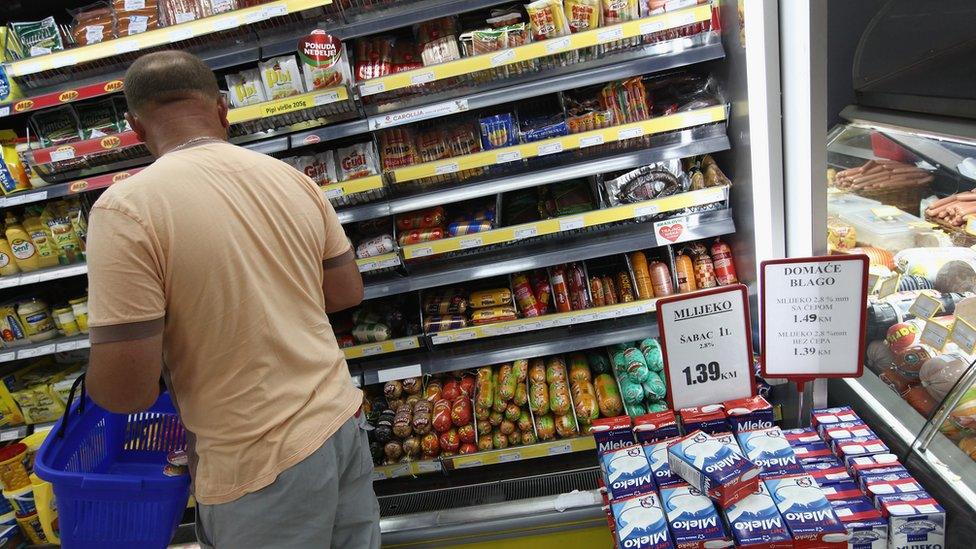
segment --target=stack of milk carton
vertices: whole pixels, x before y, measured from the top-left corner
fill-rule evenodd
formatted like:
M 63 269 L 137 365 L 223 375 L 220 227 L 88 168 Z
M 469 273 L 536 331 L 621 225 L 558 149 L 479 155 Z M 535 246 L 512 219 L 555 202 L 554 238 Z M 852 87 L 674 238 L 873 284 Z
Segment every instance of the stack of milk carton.
M 909 547 L 929 547 L 944 546 L 945 511 L 908 472 L 873 431 L 848 407 L 813 410 L 811 428 L 787 430 L 784 434 L 804 471 L 817 482 L 850 536 L 847 546 L 853 549 L 905 549 Z

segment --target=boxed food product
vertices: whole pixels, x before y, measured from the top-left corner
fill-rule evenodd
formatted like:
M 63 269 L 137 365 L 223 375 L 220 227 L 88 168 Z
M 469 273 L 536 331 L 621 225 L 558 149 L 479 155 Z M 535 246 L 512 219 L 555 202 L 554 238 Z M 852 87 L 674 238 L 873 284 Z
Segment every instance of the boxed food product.
M 75 43 L 82 46 L 98 43 L 115 38 L 115 20 L 113 12 L 109 5 L 103 2 L 97 2 L 75 10 L 70 10 L 73 20 L 71 33 Z
M 871 470 L 881 468 L 892 466 L 900 463 L 896 454 L 886 453 L 888 454 L 877 454 L 865 456 L 853 456 L 843 461 L 846 465 L 853 478 L 857 480 L 861 475 L 866 473 Z
M 861 420 L 847 422 L 842 422 L 826 426 L 822 429 L 821 434 L 825 443 L 832 446 L 839 440 L 847 439 L 855 437 L 875 436 L 873 431 Z
M 9 22 L 9 27 L 17 39 L 19 47 L 25 54 L 32 57 L 48 54 L 57 51 L 64 50 L 65 46 L 57 23 L 53 17 L 48 17 L 42 20 L 31 22 Z
M 804 445 L 809 443 L 822 442 L 822 439 L 815 429 L 808 427 L 803 428 L 799 428 L 784 430 L 784 435 L 792 446 Z
M 293 55 L 272 58 L 259 64 L 260 72 L 266 95 L 270 101 L 301 94 L 305 92 L 302 82 L 302 77 L 296 60 Z
M 80 123 L 74 109 L 71 105 L 63 105 L 32 114 L 29 120 L 43 147 L 49 147 L 71 142 L 81 139 Z
M 668 458 L 668 447 L 679 439 L 672 438 L 645 445 L 645 453 L 648 457 L 649 461 L 658 488 L 683 483 L 683 479 L 671 470 Z
M 849 536 L 848 547 L 856 549 L 887 549 L 888 523 L 868 499 L 863 496 L 844 500 L 835 500 L 830 502 L 836 514 L 847 530 Z
M 803 473 L 803 468 L 781 430 L 777 426 L 763 430 L 741 431 L 737 434 L 737 438 L 747 458 L 761 467 L 763 478 Z
M 767 400 L 761 396 L 757 396 L 740 399 L 725 401 L 723 405 L 733 432 L 767 429 L 774 426 L 773 408 Z
M 656 486 L 649 462 L 643 447 L 639 445 L 634 445 L 607 452 L 600 456 L 600 460 L 604 475 L 608 498 L 613 501 L 637 495 L 653 492 Z
M 799 459 L 801 464 L 816 463 L 816 462 L 829 461 L 836 459 L 829 446 L 825 443 L 820 441 L 792 446 L 795 454 Z
M 747 459 L 730 445 L 724 444 L 714 437 L 702 431 L 695 431 L 678 440 L 668 448 L 668 461 L 672 470 L 690 484 L 717 501 L 724 508 L 754 492 L 759 481 L 760 468 Z
M 724 513 L 737 547 L 758 547 L 764 549 L 793 549 L 793 540 L 786 525 L 765 485 L 760 482 L 751 493 L 736 503 L 730 505 L 724 509 Z
M 670 438 L 674 438 L 679 436 L 678 425 L 673 411 L 668 410 L 638 416 L 634 418 L 634 433 L 640 443 L 651 443 Z
M 723 407 L 717 404 L 679 409 L 678 414 L 681 420 L 683 432 L 687 434 L 697 430 L 701 430 L 710 434 L 725 432 L 729 432 L 732 430 L 727 416 Z
M 611 509 L 620 546 L 630 549 L 669 549 L 673 547 L 658 493 L 651 492 L 647 494 L 639 495 L 616 502 L 611 502 Z
M 946 513 L 944 508 L 926 492 L 915 492 L 917 493 L 879 496 L 877 504 L 882 514 L 888 521 L 888 548 L 897 549 L 915 547 L 945 547 Z
M 5 194 L 31 189 L 30 181 L 24 165 L 21 161 L 16 149 L 16 134 L 10 130 L 0 130 L 0 190 Z
M 256 69 L 249 69 L 239 73 L 233 74 L 227 74 L 225 77 L 227 83 L 228 91 L 232 107 L 238 108 L 267 101 L 267 97 L 265 91 L 260 72 Z
M 803 464 L 803 471 L 815 478 L 819 486 L 824 486 L 853 480 L 845 467 L 840 461 L 836 460 L 813 463 Z
M 302 73 L 304 77 L 305 89 L 309 91 L 339 86 L 350 82 L 349 66 L 342 41 L 322 30 L 316 29 L 298 41 L 298 55 L 302 65 Z
M 858 480 L 858 484 L 867 496 L 873 500 L 877 501 L 878 496 L 922 491 L 924 489 L 907 470 L 901 470 L 897 471 L 878 472 L 862 475 Z
M 120 131 L 120 121 L 122 117 L 116 112 L 115 101 L 111 98 L 80 103 L 74 106 L 77 115 L 83 139 L 100 138 Z
M 592 423 L 591 431 L 597 444 L 597 450 L 599 455 L 622 448 L 626 446 L 630 446 L 634 444 L 634 434 L 631 428 L 630 418 L 627 416 L 617 416 L 614 417 L 595 419 Z
M 792 535 L 795 549 L 846 549 L 847 531 L 835 513 L 830 503 L 824 496 L 816 482 L 811 476 L 802 474 L 764 480 L 766 487 Z
M 170 26 L 184 23 L 204 17 L 199 0 L 159 0 L 159 11 L 162 18 L 164 26 Z
M 885 443 L 875 436 L 865 436 L 836 440 L 834 447 L 835 451 L 839 459 L 844 460 L 849 457 L 888 453 L 889 449 Z
M 821 486 L 821 491 L 828 500 L 835 500 L 848 499 L 861 496 L 864 494 L 854 481 L 840 481 L 832 484 Z
M 732 542 L 712 501 L 698 490 L 686 484 L 661 488 L 660 495 L 676 549 L 700 549 L 726 546 Z

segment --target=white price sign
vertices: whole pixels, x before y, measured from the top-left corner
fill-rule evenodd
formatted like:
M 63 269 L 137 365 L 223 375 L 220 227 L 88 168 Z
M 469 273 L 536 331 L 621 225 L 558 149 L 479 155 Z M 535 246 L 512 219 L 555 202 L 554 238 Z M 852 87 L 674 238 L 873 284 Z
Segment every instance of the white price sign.
M 920 337 L 920 341 L 938 350 L 942 350 L 948 339 L 950 331 L 948 327 L 935 320 L 930 320 L 926 322 Z
M 928 319 L 934 317 L 942 308 L 942 303 L 937 299 L 925 293 L 921 293 L 916 299 L 910 307 L 909 311 L 921 319 Z
M 762 370 L 765 377 L 804 379 L 828 377 L 856 377 L 862 374 L 866 317 L 868 258 L 864 255 L 847 255 L 772 260 L 761 263 L 761 280 Z
M 661 333 L 661 343 L 665 366 L 665 376 L 669 405 L 675 409 L 705 405 L 726 400 L 753 396 L 756 392 L 752 361 L 752 352 L 747 290 L 744 285 L 738 284 L 690 294 L 662 299 L 657 302 L 657 315 Z
M 956 318 L 951 331 L 950 338 L 955 343 L 968 354 L 973 354 L 976 350 L 976 327 L 974 327 L 968 322 L 961 318 Z

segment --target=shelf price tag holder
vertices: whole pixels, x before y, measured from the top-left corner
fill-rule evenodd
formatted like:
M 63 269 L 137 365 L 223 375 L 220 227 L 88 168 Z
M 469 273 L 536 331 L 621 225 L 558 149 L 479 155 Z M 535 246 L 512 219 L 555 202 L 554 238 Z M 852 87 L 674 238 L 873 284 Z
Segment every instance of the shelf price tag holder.
M 800 396 L 799 405 L 801 410 L 805 384 L 819 378 L 861 377 L 863 370 L 863 358 L 865 351 L 866 310 L 868 286 L 869 259 L 865 254 L 770 259 L 761 263 L 761 372 L 764 377 L 789 379 L 795 383 Z
M 705 405 L 726 400 L 755 396 L 756 390 L 751 342 L 751 327 L 746 285 L 737 284 L 660 299 L 657 303 L 657 314 L 664 365 L 664 378 L 667 385 L 667 397 L 670 408 L 676 409 Z

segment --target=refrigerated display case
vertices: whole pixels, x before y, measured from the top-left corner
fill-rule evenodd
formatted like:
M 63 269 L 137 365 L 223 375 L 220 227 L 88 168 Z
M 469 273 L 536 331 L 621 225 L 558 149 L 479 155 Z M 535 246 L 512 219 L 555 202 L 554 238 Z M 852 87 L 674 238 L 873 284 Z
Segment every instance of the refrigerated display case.
M 0 105 L 0 124 L 28 138 L 21 148 L 37 179 L 35 186 L 6 193 L 0 203 L 7 211 L 63 197 L 97 197 L 97 192 L 136 173 L 151 160 L 131 130 L 55 143 L 37 141 L 36 128 L 26 135 L 30 116 L 120 95 L 124 67 L 142 50 L 162 43 L 199 53 L 223 81 L 274 57 L 294 55 L 299 39 L 318 27 L 344 43 L 352 78 L 329 87 L 231 108 L 231 141 L 287 161 L 317 180 L 352 238 L 367 300 L 358 310 L 332 318 L 356 383 L 366 389 L 377 428 L 386 408 L 391 434 L 377 454 L 374 480 L 381 507 L 384 544 L 406 547 L 504 541 L 508 545 L 610 544 L 600 493 L 594 440 L 584 426 L 596 416 L 617 414 L 611 395 L 626 388 L 620 378 L 589 359 L 574 371 L 590 381 L 565 388 L 546 380 L 546 392 L 559 393 L 557 414 L 502 399 L 511 417 L 467 420 L 464 404 L 434 440 L 454 455 L 427 451 L 413 431 L 416 408 L 402 409 L 411 395 L 384 394 L 385 386 L 411 380 L 411 392 L 521 360 L 568 361 L 578 355 L 611 358 L 608 347 L 658 336 L 654 312 L 657 297 L 718 283 L 681 270 L 698 259 L 711 264 L 709 249 L 719 237 L 731 247 L 738 279 L 756 296 L 758 260 L 783 255 L 779 123 L 779 89 L 777 9 L 764 2 L 653 2 L 653 11 L 608 14 L 596 27 L 531 34 L 527 13 L 498 1 L 344 2 L 277 0 L 243 10 L 42 56 L 20 58 L 7 43 L 5 70 L 23 96 Z M 0 277 L 2 297 L 20 296 L 27 284 L 59 294 L 87 273 L 83 262 Z M 85 352 L 88 337 L 77 335 L 0 351 L 11 371 L 41 357 Z M 660 386 L 649 384 L 620 407 L 635 413 L 661 404 Z M 428 297 L 457 289 L 469 310 L 426 309 Z M 485 289 L 508 295 L 480 308 L 471 294 Z M 0 440 L 20 438 L 34 426 L 11 424 Z M 586 406 L 592 393 L 605 407 Z M 505 32 L 489 27 L 505 20 Z

